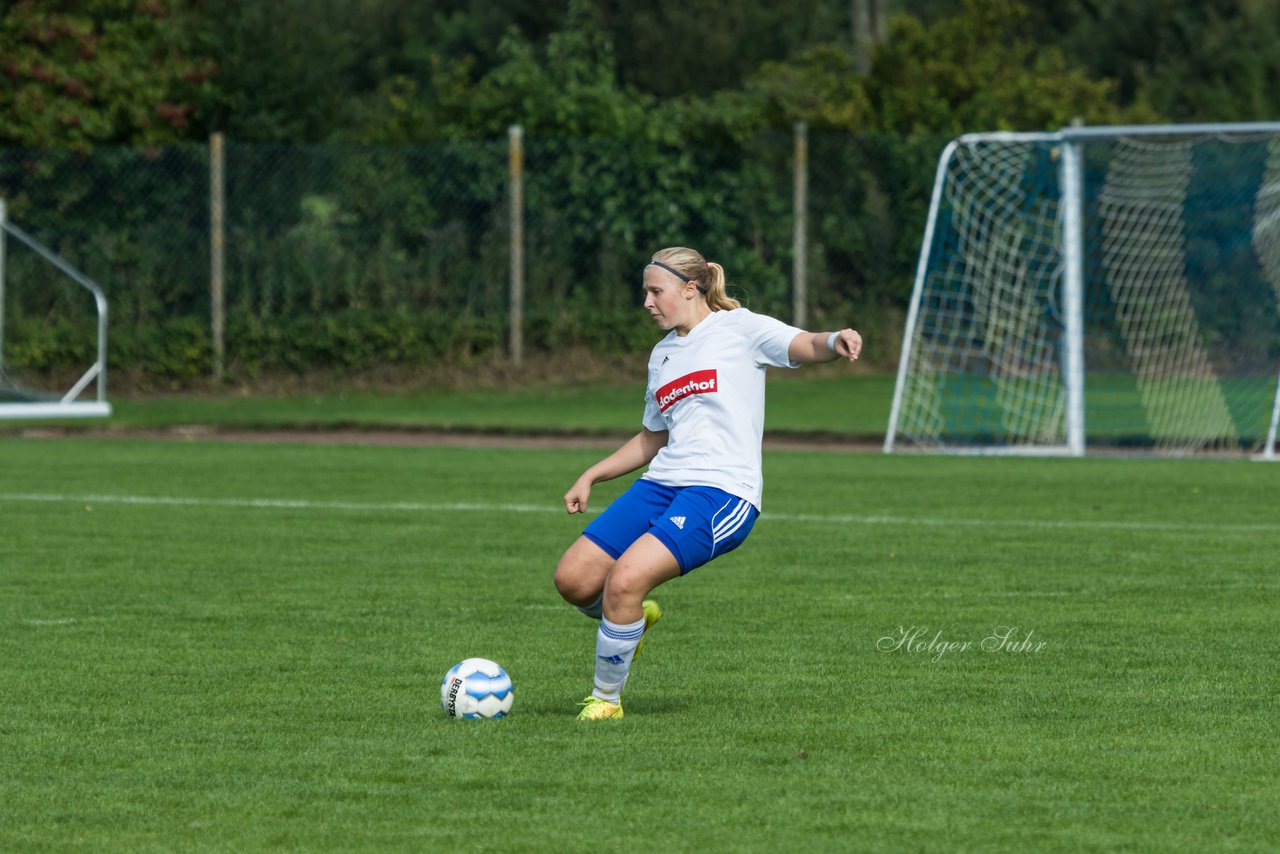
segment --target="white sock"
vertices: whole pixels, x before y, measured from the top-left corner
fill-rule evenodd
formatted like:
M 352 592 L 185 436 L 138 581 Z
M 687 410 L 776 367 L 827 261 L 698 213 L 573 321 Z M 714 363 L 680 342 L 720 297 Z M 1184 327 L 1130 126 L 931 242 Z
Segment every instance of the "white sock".
M 602 615 L 603 592 L 601 593 L 592 605 L 586 606 L 576 606 L 580 612 L 589 617 L 597 620 L 602 619 Z
M 619 703 L 620 693 L 625 685 L 636 648 L 644 632 L 645 622 L 643 617 L 632 624 L 617 624 L 603 617 L 597 635 L 597 646 L 593 696 L 611 703 Z

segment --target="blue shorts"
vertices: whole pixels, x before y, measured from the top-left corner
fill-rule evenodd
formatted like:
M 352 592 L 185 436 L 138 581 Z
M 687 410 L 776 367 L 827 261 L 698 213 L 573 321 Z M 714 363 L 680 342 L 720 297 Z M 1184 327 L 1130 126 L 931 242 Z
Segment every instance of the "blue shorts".
M 654 534 L 676 557 L 682 575 L 739 546 L 750 533 L 759 511 L 748 501 L 716 488 L 703 486 L 671 487 L 641 478 L 585 528 L 583 534 L 617 560 L 644 533 Z

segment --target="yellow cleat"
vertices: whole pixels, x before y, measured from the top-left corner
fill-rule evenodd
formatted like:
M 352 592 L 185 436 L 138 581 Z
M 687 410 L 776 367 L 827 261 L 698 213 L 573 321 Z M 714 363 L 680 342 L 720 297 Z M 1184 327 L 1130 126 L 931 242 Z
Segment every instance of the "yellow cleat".
M 633 657 L 633 662 L 639 658 L 645 644 L 649 629 L 662 618 L 663 613 L 656 600 L 645 600 L 642 604 L 645 621 L 645 632 L 640 639 Z
M 580 704 L 583 708 L 578 716 L 577 720 L 594 720 L 617 719 L 623 718 L 624 713 L 620 703 L 612 703 L 598 698 L 593 695 L 588 697 Z

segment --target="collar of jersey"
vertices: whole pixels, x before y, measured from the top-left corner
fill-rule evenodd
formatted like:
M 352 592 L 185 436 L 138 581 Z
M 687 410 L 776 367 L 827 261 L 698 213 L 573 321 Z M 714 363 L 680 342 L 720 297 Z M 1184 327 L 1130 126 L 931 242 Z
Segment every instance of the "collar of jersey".
M 680 346 L 684 346 L 710 322 L 719 315 L 727 312 L 724 311 L 714 311 L 701 321 L 685 336 L 680 337 L 673 329 L 671 333 L 671 340 Z

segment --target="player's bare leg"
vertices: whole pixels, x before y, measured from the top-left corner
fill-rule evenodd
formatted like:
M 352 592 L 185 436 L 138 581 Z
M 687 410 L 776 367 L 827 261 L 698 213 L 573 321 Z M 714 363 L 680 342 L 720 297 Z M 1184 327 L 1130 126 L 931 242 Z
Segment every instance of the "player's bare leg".
M 680 573 L 678 561 L 665 544 L 652 534 L 644 534 L 631 545 L 608 572 L 604 587 L 604 616 L 614 623 L 630 623 L 644 619 L 643 603 L 647 595 L 660 584 L 678 577 Z
M 554 581 L 557 590 L 565 601 L 577 607 L 589 616 L 597 618 L 601 617 L 602 597 L 606 579 L 615 562 L 613 558 L 591 539 L 582 536 L 562 556 L 555 572 Z
M 647 533 L 639 539 L 618 561 L 610 571 L 604 594 L 604 614 L 617 615 L 608 617 L 614 622 L 629 622 L 638 612 L 644 621 L 644 631 L 633 655 L 632 662 L 639 657 L 645 645 L 648 630 L 662 617 L 662 611 L 656 600 L 645 598 L 657 586 L 679 576 L 680 570 L 675 558 L 661 541 Z

